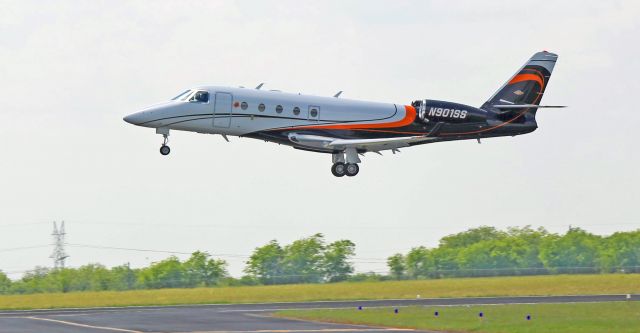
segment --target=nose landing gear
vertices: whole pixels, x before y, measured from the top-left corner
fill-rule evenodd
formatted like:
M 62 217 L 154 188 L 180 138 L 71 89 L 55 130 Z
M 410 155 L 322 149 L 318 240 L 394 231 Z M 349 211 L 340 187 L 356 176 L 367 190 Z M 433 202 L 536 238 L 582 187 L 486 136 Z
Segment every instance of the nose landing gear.
M 165 128 L 157 128 L 156 131 L 157 134 L 162 134 L 163 136 L 163 143 L 161 147 L 160 146 L 160 151 L 161 155 L 165 156 L 169 154 L 170 152 L 170 147 L 167 145 L 168 141 L 169 133 L 169 129 Z
M 170 147 L 167 145 L 163 144 L 160 148 L 160 153 L 165 156 L 169 154 L 170 152 Z

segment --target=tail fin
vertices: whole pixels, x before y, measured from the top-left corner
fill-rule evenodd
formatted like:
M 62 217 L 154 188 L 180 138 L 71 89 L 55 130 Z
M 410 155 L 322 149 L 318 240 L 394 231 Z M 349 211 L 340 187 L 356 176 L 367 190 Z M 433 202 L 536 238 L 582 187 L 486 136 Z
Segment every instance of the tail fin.
M 480 108 L 487 110 L 497 108 L 494 106 L 519 105 L 539 105 L 541 99 L 545 90 L 558 57 L 556 54 L 545 51 L 534 54 L 524 66 L 517 72 L 492 96 Z M 535 115 L 536 108 L 531 108 L 529 112 Z

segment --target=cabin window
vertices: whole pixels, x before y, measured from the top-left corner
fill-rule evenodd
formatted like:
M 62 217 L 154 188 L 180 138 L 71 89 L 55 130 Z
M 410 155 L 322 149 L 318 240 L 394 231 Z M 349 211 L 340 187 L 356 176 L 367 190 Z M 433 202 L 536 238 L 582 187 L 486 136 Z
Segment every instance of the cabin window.
M 276 110 L 277 113 L 282 113 L 283 111 L 283 107 L 281 105 L 277 105 L 275 110 Z
M 318 116 L 318 109 L 316 108 L 311 108 L 310 112 L 310 116 L 314 118 Z
M 265 110 L 265 105 L 261 103 L 260 105 L 259 103 L 258 109 L 261 113 L 262 112 Z
M 191 102 L 209 103 L 209 93 L 205 91 L 197 91 L 189 100 Z
M 242 102 L 241 104 L 241 108 L 242 110 L 246 110 L 248 107 L 248 103 L 246 102 Z
M 294 107 L 293 110 L 293 114 L 297 116 L 298 115 L 300 114 L 300 108 L 298 107 Z

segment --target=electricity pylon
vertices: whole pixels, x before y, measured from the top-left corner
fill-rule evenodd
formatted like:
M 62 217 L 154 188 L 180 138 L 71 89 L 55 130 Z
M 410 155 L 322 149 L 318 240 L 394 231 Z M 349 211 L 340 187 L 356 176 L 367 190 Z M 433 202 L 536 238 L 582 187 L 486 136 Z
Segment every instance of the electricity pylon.
M 64 249 L 65 239 L 66 234 L 64 221 L 62 221 L 59 230 L 56 223 L 54 220 L 53 224 L 54 228 L 52 233 L 53 239 L 54 250 L 50 257 L 50 258 L 54 259 L 54 269 L 61 269 L 65 267 L 65 259 L 69 257 L 66 253 Z

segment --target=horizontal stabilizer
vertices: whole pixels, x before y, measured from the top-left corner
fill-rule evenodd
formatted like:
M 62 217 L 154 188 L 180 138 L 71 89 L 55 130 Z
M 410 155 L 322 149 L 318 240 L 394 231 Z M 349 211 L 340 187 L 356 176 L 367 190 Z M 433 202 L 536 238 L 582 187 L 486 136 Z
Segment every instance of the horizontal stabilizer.
M 501 109 L 514 109 L 535 108 L 565 108 L 568 106 L 558 106 L 544 105 L 526 104 L 514 105 L 516 104 L 512 105 L 491 105 L 491 107 Z

